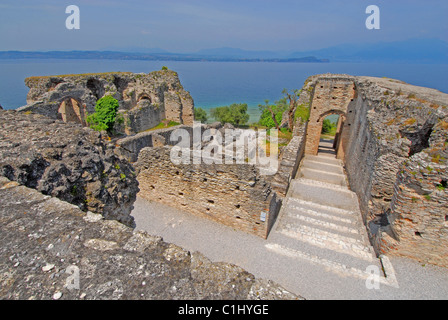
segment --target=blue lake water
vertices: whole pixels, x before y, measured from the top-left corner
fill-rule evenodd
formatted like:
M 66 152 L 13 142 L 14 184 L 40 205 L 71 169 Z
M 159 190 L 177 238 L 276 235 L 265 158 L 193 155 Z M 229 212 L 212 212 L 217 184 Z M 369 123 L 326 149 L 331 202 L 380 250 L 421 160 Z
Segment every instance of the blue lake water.
M 307 78 L 312 75 L 326 73 L 341 73 L 359 76 L 371 76 L 395 78 L 415 85 L 429 87 L 448 93 L 448 65 L 427 64 L 423 65 L 409 64 L 349 63 L 294 63 L 198 62 L 143 61 L 102 60 L 0 60 L 0 104 L 6 109 L 14 109 L 26 104 L 26 97 L 28 89 L 23 82 L 26 77 L 35 76 L 122 71 L 126 71 L 139 73 L 160 70 L 162 66 L 166 66 L 170 69 L 178 72 L 182 84 L 186 90 L 190 92 L 195 102 L 195 106 L 207 109 L 233 103 L 248 103 L 251 122 L 257 121 L 259 114 L 258 105 L 263 104 L 266 99 L 273 102 L 281 98 L 283 89 L 300 89 Z

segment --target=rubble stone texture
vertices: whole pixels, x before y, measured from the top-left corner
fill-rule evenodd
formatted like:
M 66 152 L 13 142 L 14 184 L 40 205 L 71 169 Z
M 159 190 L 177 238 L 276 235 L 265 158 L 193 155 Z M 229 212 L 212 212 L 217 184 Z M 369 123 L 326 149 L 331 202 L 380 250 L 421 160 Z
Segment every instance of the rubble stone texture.
M 187 164 L 174 164 L 171 160 L 171 146 L 144 148 L 140 152 L 136 166 L 141 191 L 139 195 L 148 200 L 162 203 L 217 221 L 221 223 L 265 238 L 276 219 L 280 205 L 280 199 L 272 189 L 267 177 L 261 175 L 255 165 L 247 164 Z
M 28 111 L 45 115 L 54 119 L 60 119 L 66 122 L 75 122 L 86 126 L 86 115 L 94 112 L 96 101 L 105 96 L 109 95 L 118 100 L 120 107 L 119 111 L 124 115 L 124 126 L 116 128 L 128 134 L 134 134 L 154 127 L 164 120 L 174 121 L 183 124 L 192 125 L 194 118 L 194 102 L 190 95 L 182 86 L 176 72 L 168 70 L 150 72 L 149 74 L 136 74 L 128 72 L 52 76 L 26 78 L 25 83 L 30 89 L 27 98 L 27 105 L 18 109 L 24 112 Z
M 114 154 L 115 146 L 102 138 L 100 133 L 73 123 L 66 123 L 39 115 L 13 111 L 0 111 L 0 175 L 43 193 L 60 199 L 76 205 L 85 211 L 100 213 L 107 219 L 117 220 L 129 226 L 134 226 L 134 220 L 131 214 L 138 190 L 138 184 L 133 167 L 123 158 Z
M 82 211 L 77 207 L 61 200 L 44 195 L 35 190 L 22 186 L 3 177 L 0 177 L 0 278 L 0 299 L 70 300 L 74 299 L 103 300 L 130 299 L 134 300 L 145 299 L 170 300 L 179 299 L 237 299 L 304 299 L 289 292 L 272 282 L 255 277 L 241 268 L 232 264 L 212 262 L 198 252 L 191 253 L 175 245 L 166 243 L 159 237 L 155 237 L 141 231 L 136 231 L 116 221 L 106 220 L 100 215 Z

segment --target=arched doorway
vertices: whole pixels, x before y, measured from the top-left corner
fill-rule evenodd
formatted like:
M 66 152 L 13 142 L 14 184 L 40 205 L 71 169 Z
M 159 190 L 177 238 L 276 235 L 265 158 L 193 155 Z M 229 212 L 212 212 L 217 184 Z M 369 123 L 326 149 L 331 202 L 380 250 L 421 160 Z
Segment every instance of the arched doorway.
M 73 122 L 78 123 L 84 126 L 88 126 L 85 119 L 85 111 L 83 106 L 77 99 L 70 97 L 66 97 L 60 104 L 58 111 L 64 122 Z
M 342 152 L 340 154 L 339 151 L 343 150 L 342 143 L 342 135 L 344 124 L 346 120 L 346 113 L 339 110 L 330 110 L 319 116 L 318 121 L 321 127 L 321 132 L 319 144 L 318 149 L 318 154 L 321 153 L 332 155 L 334 155 L 339 158 L 341 158 Z
M 324 119 L 330 115 L 334 115 L 339 116 L 336 132 L 332 147 L 334 147 L 338 159 L 344 159 L 344 152 L 346 145 L 347 138 L 350 132 L 350 123 L 346 120 L 349 107 L 356 95 L 356 90 L 353 81 L 343 78 L 339 79 L 321 78 L 315 85 L 311 100 L 310 109 L 310 115 L 307 126 L 305 154 L 310 155 L 317 155 L 319 150 L 319 146 L 321 138 L 322 127 Z

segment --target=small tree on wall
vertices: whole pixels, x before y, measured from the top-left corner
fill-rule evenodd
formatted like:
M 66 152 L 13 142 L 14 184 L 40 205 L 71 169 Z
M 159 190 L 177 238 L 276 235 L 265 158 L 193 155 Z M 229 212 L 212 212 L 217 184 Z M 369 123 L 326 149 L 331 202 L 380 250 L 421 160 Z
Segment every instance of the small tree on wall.
M 288 117 L 288 126 L 290 131 L 292 132 L 294 127 L 294 119 L 296 111 L 298 107 L 298 97 L 300 96 L 301 90 L 295 90 L 291 93 L 286 89 L 284 89 L 282 93 L 283 93 L 289 102 Z
M 95 113 L 91 114 L 87 117 L 87 123 L 89 123 L 91 128 L 98 131 L 106 131 L 111 134 L 115 123 L 121 123 L 124 119 L 118 115 L 119 104 L 117 100 L 111 96 L 105 96 L 97 101 L 95 109 Z

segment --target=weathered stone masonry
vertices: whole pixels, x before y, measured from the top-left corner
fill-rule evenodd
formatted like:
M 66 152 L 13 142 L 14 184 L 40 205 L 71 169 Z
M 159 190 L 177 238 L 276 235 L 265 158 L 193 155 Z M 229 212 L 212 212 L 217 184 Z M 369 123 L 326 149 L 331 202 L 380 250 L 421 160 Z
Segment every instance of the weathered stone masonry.
M 164 242 L 162 238 L 140 231 L 136 231 L 116 221 L 104 220 L 101 215 L 82 211 L 76 206 L 20 185 L 0 176 L 0 299 L 41 300 L 59 299 L 64 300 L 146 300 L 237 299 L 304 299 L 287 291 L 271 281 L 258 278 L 239 267 L 228 263 L 212 262 L 198 252 L 189 252 L 175 245 Z M 79 272 L 79 288 L 73 280 L 75 271 Z M 70 288 L 67 283 L 73 284 Z
M 59 299 L 111 299 L 302 299 L 268 280 L 259 279 L 235 265 L 212 262 L 198 252 L 190 252 L 145 232 L 132 230 L 133 219 L 130 215 L 138 189 L 138 185 L 133 168 L 124 158 L 114 152 L 118 151 L 115 145 L 102 138 L 101 134 L 75 123 L 66 123 L 39 115 L 1 110 L 0 115 L 0 299 L 42 300 Z M 75 270 L 79 272 L 79 287 L 72 281 Z M 75 286 L 67 287 L 68 282 Z
M 27 98 L 27 105 L 18 109 L 24 112 L 28 111 L 41 114 L 54 119 L 60 119 L 66 122 L 75 122 L 86 126 L 86 117 L 88 113 L 93 113 L 97 100 L 107 95 L 112 96 L 119 101 L 120 111 L 125 119 L 123 128 L 116 128 L 128 134 L 134 134 L 152 128 L 165 119 L 192 126 L 194 118 L 194 103 L 189 93 L 185 91 L 180 82 L 177 73 L 169 70 L 153 71 L 148 74 L 136 74 L 128 72 L 52 76 L 42 77 L 30 77 L 25 80 L 26 85 L 30 88 Z
M 178 129 L 186 130 L 190 136 L 190 144 L 193 144 L 193 127 L 180 126 L 146 132 L 117 141 L 120 154 L 135 164 L 141 191 L 138 195 L 151 201 L 160 202 L 221 223 L 265 238 L 275 223 L 282 199 L 286 195 L 290 181 L 296 172 L 305 147 L 305 125 L 297 124 L 296 134 L 280 156 L 277 173 L 271 177 L 262 175 L 257 165 L 247 164 L 183 164 L 177 165 L 172 162 L 170 157 L 171 147 L 177 144 L 177 141 L 171 141 L 171 134 Z M 220 130 L 224 132 L 220 125 L 198 127 L 200 138 L 207 129 Z
M 149 200 L 160 202 L 202 216 L 206 217 L 237 229 L 252 233 L 265 238 L 271 225 L 274 221 L 269 221 L 269 217 L 276 214 L 279 208 L 279 199 L 266 179 L 262 176 L 254 165 L 241 164 L 183 164 L 177 165 L 173 164 L 170 158 L 171 148 L 167 146 L 158 148 L 146 148 L 141 151 L 136 166 L 141 189 L 140 196 Z
M 41 115 L 1 110 L 0 115 L 0 175 L 43 193 L 77 205 L 82 209 L 103 214 L 105 218 L 116 220 L 130 226 L 134 226 L 134 220 L 131 214 L 138 190 L 138 184 L 133 167 L 126 160 L 115 153 L 115 145 L 104 140 L 100 133 L 88 128 L 84 128 L 74 123 L 64 123 L 60 121 L 47 118 Z
M 320 75 L 311 77 L 307 81 L 307 86 L 312 88 L 311 111 L 306 152 L 315 155 L 318 131 L 321 126 L 320 119 L 331 113 L 339 114 L 342 120 L 336 143 L 338 157 L 344 159 L 351 189 L 357 193 L 364 220 L 377 253 L 384 253 L 402 255 L 427 263 L 448 266 L 448 196 L 446 187 L 448 176 L 448 118 L 448 95 L 432 89 L 412 86 L 396 80 L 342 75 Z

